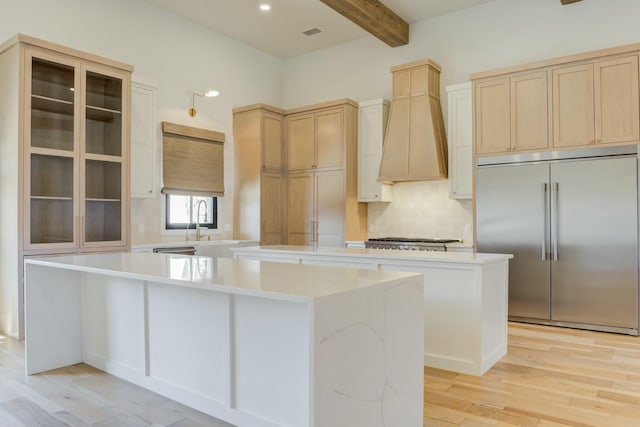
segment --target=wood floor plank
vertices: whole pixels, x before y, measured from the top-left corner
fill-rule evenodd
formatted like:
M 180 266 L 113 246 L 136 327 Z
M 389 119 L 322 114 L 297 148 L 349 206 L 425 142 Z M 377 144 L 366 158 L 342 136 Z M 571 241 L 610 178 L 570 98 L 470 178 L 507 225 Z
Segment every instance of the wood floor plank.
M 468 425 L 505 425 L 547 427 L 640 427 L 640 338 L 620 335 L 543 326 L 509 323 L 508 354 L 482 377 L 477 377 L 429 369 L 425 369 L 425 426 Z
M 21 423 L 27 426 L 67 427 L 68 424 L 57 419 L 44 410 L 39 406 L 26 398 L 23 397 L 0 403 L 0 407 L 13 416 Z

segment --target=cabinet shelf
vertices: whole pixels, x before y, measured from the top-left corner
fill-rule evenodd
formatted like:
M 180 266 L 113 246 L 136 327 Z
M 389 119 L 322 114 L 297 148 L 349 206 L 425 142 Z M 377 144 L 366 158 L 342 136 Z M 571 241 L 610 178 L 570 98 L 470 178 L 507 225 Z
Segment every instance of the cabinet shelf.
M 88 202 L 99 202 L 97 203 L 108 202 L 117 203 L 121 202 L 121 199 L 116 199 L 98 198 L 86 198 L 85 200 Z
M 40 196 L 32 195 L 31 198 L 33 200 L 50 200 L 69 201 L 73 201 L 72 197 L 52 196 Z
M 121 112 L 116 110 L 109 109 L 87 105 L 86 108 L 86 116 L 88 120 L 94 120 L 102 122 L 112 122 L 121 116 Z
M 51 113 L 63 114 L 64 115 L 73 116 L 74 112 L 74 106 L 73 102 L 37 95 L 31 95 L 32 99 L 31 106 L 32 110 L 41 111 Z

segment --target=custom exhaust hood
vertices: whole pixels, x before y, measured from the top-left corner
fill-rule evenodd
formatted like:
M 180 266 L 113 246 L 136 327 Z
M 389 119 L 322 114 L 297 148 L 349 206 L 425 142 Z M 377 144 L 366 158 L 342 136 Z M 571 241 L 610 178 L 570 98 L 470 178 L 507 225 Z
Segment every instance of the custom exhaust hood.
M 382 159 L 379 172 L 378 181 L 387 182 L 435 180 L 447 178 L 447 144 L 440 99 L 440 66 L 431 60 L 427 59 L 392 67 L 393 81 L 393 98 L 384 142 Z

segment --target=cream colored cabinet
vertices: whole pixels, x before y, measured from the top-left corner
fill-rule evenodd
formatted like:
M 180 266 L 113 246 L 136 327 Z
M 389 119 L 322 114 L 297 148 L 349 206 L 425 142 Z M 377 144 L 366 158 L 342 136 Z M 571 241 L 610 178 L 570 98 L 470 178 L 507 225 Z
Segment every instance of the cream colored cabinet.
M 603 144 L 639 141 L 640 137 L 640 124 L 638 84 L 638 55 L 634 54 L 595 61 L 586 64 L 554 68 L 553 73 L 554 107 L 554 147 L 587 146 L 593 144 Z
M 119 247 L 127 247 L 128 207 L 128 160 L 130 73 L 34 47 L 25 48 L 25 69 L 27 69 L 25 107 L 30 112 L 25 121 L 25 189 L 28 195 L 24 200 L 24 210 L 29 214 L 24 226 L 24 249 L 32 251 Z
M 155 112 L 155 88 L 133 81 L 131 93 L 131 198 L 154 198 L 157 193 L 156 175 L 157 177 L 156 166 L 160 162 L 156 155 L 156 145 L 155 141 L 156 131 L 156 126 L 154 118 Z
M 548 71 L 538 71 L 517 74 L 511 77 L 475 82 L 475 141 L 476 154 L 496 154 L 519 151 L 530 151 L 549 148 L 550 89 L 548 83 Z
M 288 245 L 305 245 L 316 244 L 320 246 L 344 246 L 345 242 L 344 234 L 345 220 L 345 187 L 343 170 L 326 170 L 314 172 L 294 174 L 290 174 L 288 178 L 288 187 L 289 191 L 288 202 L 289 219 L 288 238 Z
M 472 172 L 473 168 L 472 159 L 472 107 L 471 82 L 446 87 L 448 98 L 448 134 L 447 138 L 449 146 L 449 197 L 456 199 L 472 199 Z
M 581 65 L 562 67 L 553 70 L 553 100 L 554 122 L 554 147 L 559 148 L 578 146 L 583 146 L 595 143 L 594 92 L 593 64 L 585 64 Z
M 344 164 L 344 139 L 343 128 L 344 112 L 342 108 L 330 108 L 315 112 L 296 114 L 287 117 L 288 171 L 297 171 L 314 169 L 339 168 Z
M 263 104 L 258 104 L 234 109 L 233 114 L 235 175 L 234 196 L 234 238 L 244 240 L 259 240 L 263 244 L 280 244 L 284 243 L 285 205 L 285 187 L 283 153 L 283 111 Z
M 367 221 L 366 205 L 357 202 L 357 118 L 357 104 L 350 100 L 340 100 L 301 108 L 286 113 L 288 170 L 287 181 L 287 243 L 293 245 L 318 244 L 328 246 L 343 246 L 346 240 L 365 240 L 367 233 Z M 300 150 L 311 150 L 313 155 L 297 152 Z
M 24 256 L 119 251 L 126 251 L 129 246 L 129 162 L 131 66 L 20 34 L 0 45 L 0 168 L 2 175 L 0 181 L 0 253 L 0 313 L 0 330 L 13 337 L 24 338 L 23 284 L 22 277 Z
M 475 145 L 477 154 L 487 154 L 507 152 L 511 151 L 510 112 L 510 82 L 508 78 L 502 78 L 493 80 L 479 82 L 475 83 L 474 88 L 475 96 L 474 100 L 475 104 Z
M 382 156 L 383 142 L 388 117 L 390 102 L 383 99 L 377 99 L 359 103 L 358 130 L 358 202 L 391 202 L 392 196 L 392 185 L 384 184 L 377 180 Z
M 510 113 L 511 151 L 537 151 L 549 148 L 550 142 L 551 87 L 549 83 L 549 70 L 530 72 L 510 77 Z
M 474 122 L 475 154 L 482 155 L 594 146 L 601 144 L 624 144 L 640 142 L 639 44 L 607 49 L 472 75 L 474 87 Z
M 597 144 L 624 142 L 634 142 L 640 140 L 640 132 L 638 56 L 636 54 L 629 56 L 619 57 L 596 62 L 594 66 L 595 90 L 594 98 L 595 108 L 595 135 Z

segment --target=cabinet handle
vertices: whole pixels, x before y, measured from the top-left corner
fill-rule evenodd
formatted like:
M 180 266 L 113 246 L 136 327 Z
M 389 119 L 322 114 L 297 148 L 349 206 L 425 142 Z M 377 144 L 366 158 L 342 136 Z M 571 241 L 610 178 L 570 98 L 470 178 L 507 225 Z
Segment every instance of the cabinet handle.
M 148 190 L 148 192 L 150 195 L 153 191 L 154 190 Z
M 543 224 L 542 228 L 541 251 L 541 257 L 542 261 L 546 261 L 547 253 L 546 247 L 546 243 L 547 237 L 546 239 L 547 219 L 547 183 L 542 183 L 542 205 L 543 213 L 542 211 Z

